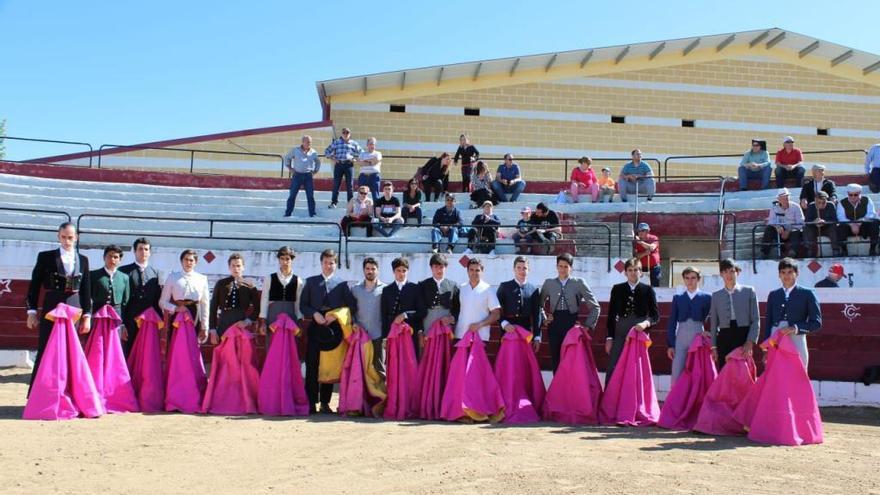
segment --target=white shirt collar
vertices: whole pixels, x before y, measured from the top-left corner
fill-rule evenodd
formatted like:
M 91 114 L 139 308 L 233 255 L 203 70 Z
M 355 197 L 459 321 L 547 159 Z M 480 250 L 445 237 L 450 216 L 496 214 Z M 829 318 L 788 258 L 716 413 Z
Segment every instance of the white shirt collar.
M 66 250 L 63 246 L 59 246 L 59 249 L 61 257 L 66 258 L 73 258 L 75 254 L 75 250 Z
M 521 288 L 528 283 L 527 278 L 525 282 L 521 282 L 515 277 L 513 278 L 514 282 Z
M 635 284 L 630 283 L 627 279 L 627 283 L 630 289 L 634 291 L 636 287 L 639 283 L 640 282 L 636 282 Z
M 116 271 L 116 270 L 111 271 L 105 266 L 104 265 L 104 270 L 111 278 L 115 275 Z
M 786 288 L 783 286 L 784 293 L 786 297 L 789 297 L 792 291 L 796 286 L 796 284 L 789 288 Z
M 564 280 L 558 277 L 557 278 L 558 282 L 559 280 L 560 285 L 564 287 L 571 279 L 571 277 L 569 277 L 565 279 Z
M 438 287 L 439 287 L 441 283 L 446 279 L 437 279 L 433 277 L 431 278 L 434 280 Z
M 398 289 L 398 290 L 402 290 L 403 287 L 406 283 L 406 281 L 402 282 L 398 282 L 395 278 L 395 283 Z
M 142 264 L 135 260 L 134 263 L 135 264 L 141 269 L 139 270 L 147 270 L 145 269 L 149 266 L 146 264 Z
M 724 287 L 727 292 L 731 294 L 732 294 L 741 287 L 740 284 L 736 283 L 732 289 L 727 289 L 726 285 L 725 287 Z
M 685 292 L 692 301 L 697 294 L 698 294 L 699 290 L 692 292 L 688 290 L 685 291 Z

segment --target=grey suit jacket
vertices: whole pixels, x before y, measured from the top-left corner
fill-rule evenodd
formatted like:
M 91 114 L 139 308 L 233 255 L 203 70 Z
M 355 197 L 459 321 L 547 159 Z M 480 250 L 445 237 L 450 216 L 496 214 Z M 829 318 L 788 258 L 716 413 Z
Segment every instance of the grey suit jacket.
M 749 326 L 748 340 L 756 343 L 760 333 L 760 316 L 758 303 L 754 287 L 737 285 L 733 294 L 733 302 L 737 325 L 741 327 Z M 722 288 L 712 294 L 710 313 L 710 330 L 713 346 L 715 345 L 718 328 L 727 328 L 731 320 L 730 303 L 730 298 L 726 289 Z
M 589 313 L 586 318 L 584 325 L 591 328 L 595 328 L 599 319 L 600 307 L 598 301 L 588 285 L 584 279 L 575 277 L 570 277 L 566 283 L 565 294 L 566 303 L 568 310 L 572 313 L 578 313 L 580 302 L 583 301 L 587 303 L 589 309 Z M 551 313 L 560 307 L 559 300 L 562 293 L 562 286 L 557 278 L 551 278 L 545 280 L 540 292 L 540 297 L 542 302 L 547 301 L 549 304 L 549 310 Z

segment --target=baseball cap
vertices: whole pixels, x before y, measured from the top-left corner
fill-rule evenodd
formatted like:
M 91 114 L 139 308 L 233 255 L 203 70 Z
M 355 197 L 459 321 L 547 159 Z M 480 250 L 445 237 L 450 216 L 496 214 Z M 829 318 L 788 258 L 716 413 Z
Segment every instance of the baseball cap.
M 829 273 L 832 273 L 837 275 L 841 277 L 845 277 L 845 273 L 843 265 L 839 263 L 833 263 L 829 269 Z
M 650 229 L 649 224 L 642 222 L 643 223 L 639 223 L 636 230 L 639 231 L 649 231 Z

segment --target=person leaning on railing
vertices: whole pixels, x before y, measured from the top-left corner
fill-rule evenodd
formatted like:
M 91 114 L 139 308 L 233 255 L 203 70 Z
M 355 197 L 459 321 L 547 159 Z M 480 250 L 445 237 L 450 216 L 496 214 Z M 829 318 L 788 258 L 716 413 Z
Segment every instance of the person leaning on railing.
M 627 196 L 630 194 L 645 193 L 648 201 L 652 201 L 656 189 L 656 185 L 651 167 L 645 162 L 641 160 L 642 154 L 639 149 L 634 149 L 631 153 L 632 160 L 624 165 L 621 170 L 619 178 L 619 193 L 623 202 L 628 202 Z
M 847 236 L 857 236 L 865 239 L 869 239 L 870 245 L 869 255 L 873 256 L 877 255 L 878 233 L 878 218 L 873 201 L 868 197 L 862 195 L 862 185 L 852 183 L 847 186 L 847 198 L 840 200 L 837 206 L 837 217 L 839 222 L 837 234 L 841 255 L 848 255 Z

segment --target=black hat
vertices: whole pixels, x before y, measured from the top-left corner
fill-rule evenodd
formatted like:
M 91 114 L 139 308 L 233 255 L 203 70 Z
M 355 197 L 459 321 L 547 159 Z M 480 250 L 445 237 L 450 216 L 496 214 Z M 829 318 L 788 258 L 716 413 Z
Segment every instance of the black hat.
M 341 343 L 343 339 L 343 333 L 339 324 L 336 321 L 325 327 L 321 331 L 310 333 L 309 338 L 314 338 L 316 341 L 318 346 L 321 351 L 331 351 L 337 348 Z M 312 325 L 316 325 L 313 322 Z

